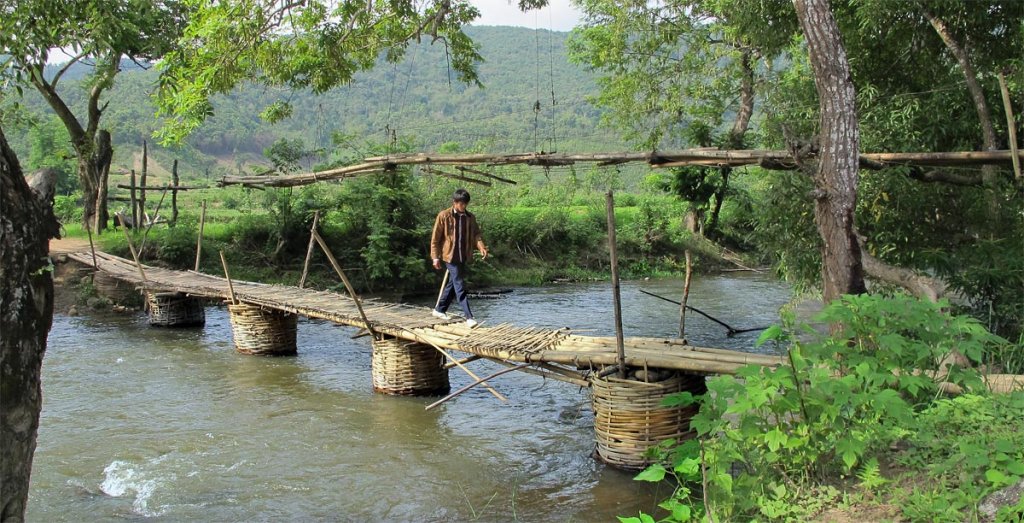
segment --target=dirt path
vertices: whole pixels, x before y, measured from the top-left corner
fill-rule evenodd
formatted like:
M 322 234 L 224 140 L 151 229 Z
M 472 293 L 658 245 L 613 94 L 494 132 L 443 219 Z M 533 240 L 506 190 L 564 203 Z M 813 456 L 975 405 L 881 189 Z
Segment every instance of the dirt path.
M 50 254 L 61 254 L 75 252 L 90 252 L 90 245 L 88 239 L 78 238 L 63 238 L 59 239 L 51 239 L 49 244 Z

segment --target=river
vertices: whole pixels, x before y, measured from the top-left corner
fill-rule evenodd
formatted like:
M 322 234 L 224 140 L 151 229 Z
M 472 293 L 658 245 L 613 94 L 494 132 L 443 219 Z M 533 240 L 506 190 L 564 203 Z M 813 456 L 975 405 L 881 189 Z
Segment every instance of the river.
M 657 503 L 670 493 L 669 486 L 632 481 L 633 474 L 608 467 L 593 459 L 593 418 L 586 389 L 523 374 L 505 374 L 493 382 L 511 400 L 505 405 L 479 387 L 428 413 L 423 407 L 435 399 L 382 396 L 371 392 L 369 339 L 350 339 L 356 329 L 300 319 L 297 357 L 263 358 L 235 354 L 226 309 L 210 306 L 205 328 L 180 330 L 149 327 L 144 314 L 105 314 L 54 318 L 42 375 L 44 401 L 27 514 L 29 521 L 615 521 L 615 516 L 655 511 Z M 614 334 L 609 283 L 582 283 L 517 289 L 501 298 L 472 300 L 476 316 L 486 322 L 573 328 L 595 336 Z M 785 285 L 754 275 L 696 277 L 689 303 L 737 328 L 771 325 L 790 293 Z M 625 335 L 669 337 L 677 332 L 678 307 L 637 292 L 639 288 L 677 299 L 683 285 L 677 279 L 622 283 Z M 757 332 L 726 339 L 723 327 L 691 313 L 687 322 L 691 344 L 752 350 Z M 451 370 L 452 390 L 470 382 L 461 371 Z M 499 366 L 474 362 L 480 375 Z

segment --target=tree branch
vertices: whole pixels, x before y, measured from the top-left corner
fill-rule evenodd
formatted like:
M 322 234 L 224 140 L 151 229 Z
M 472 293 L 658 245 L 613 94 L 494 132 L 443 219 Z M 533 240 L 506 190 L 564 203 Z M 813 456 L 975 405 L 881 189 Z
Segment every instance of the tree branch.
M 924 182 L 937 182 L 950 184 L 954 185 L 980 187 L 984 185 L 983 176 L 979 174 L 965 175 L 936 169 L 934 170 L 926 171 L 920 167 L 912 166 L 908 172 L 908 176 L 913 179 Z
M 58 82 L 64 73 L 73 65 L 77 63 L 86 56 L 86 52 L 82 52 L 74 57 L 65 64 L 55 75 L 51 82 L 48 83 L 51 89 L 55 90 Z
M 915 296 L 935 302 L 945 294 L 949 285 L 943 280 L 920 274 L 913 270 L 888 264 L 869 254 L 865 244 L 865 238 L 858 233 L 857 238 L 860 248 L 862 265 L 866 275 L 880 281 L 896 285 L 905 289 Z

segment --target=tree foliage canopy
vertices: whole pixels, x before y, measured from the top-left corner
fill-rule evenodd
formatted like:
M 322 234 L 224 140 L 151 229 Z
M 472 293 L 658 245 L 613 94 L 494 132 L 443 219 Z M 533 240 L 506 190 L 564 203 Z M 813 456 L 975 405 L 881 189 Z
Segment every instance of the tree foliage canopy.
M 244 81 L 292 90 L 310 89 L 318 94 L 351 81 L 355 73 L 373 68 L 382 52 L 389 62 L 397 62 L 403 57 L 409 43 L 426 38 L 444 44 L 451 66 L 463 82 L 478 83 L 474 65 L 480 58 L 477 48 L 461 27 L 479 16 L 478 10 L 465 0 L 364 2 L 351 0 L 337 2 L 317 1 L 237 0 L 191 0 L 192 18 L 175 50 L 163 62 L 158 96 L 159 114 L 169 117 L 158 134 L 164 142 L 178 142 L 198 127 L 213 111 L 210 96 L 229 91 Z M 264 112 L 264 118 L 273 121 L 290 115 L 291 107 L 285 98 L 270 105 Z

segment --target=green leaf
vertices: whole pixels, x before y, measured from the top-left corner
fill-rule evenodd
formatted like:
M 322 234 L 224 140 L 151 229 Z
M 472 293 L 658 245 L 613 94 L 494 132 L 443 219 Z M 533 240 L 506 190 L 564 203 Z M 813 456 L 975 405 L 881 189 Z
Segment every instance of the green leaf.
M 666 470 L 662 464 L 653 464 L 636 476 L 633 480 L 639 481 L 658 482 L 663 480 L 666 474 Z
M 989 469 L 985 472 L 985 476 L 987 480 L 995 486 L 999 486 L 1011 483 L 1013 480 L 1001 471 L 993 468 L 994 469 Z
M 788 440 L 788 436 L 777 428 L 776 428 L 765 434 L 764 439 L 770 450 L 774 452 L 786 444 Z
M 655 523 L 655 519 L 651 516 L 647 514 L 643 513 L 641 513 L 640 518 L 640 522 L 643 523 Z
M 779 339 L 783 333 L 781 326 L 777 325 L 773 325 L 767 329 L 765 329 L 755 342 L 755 346 L 760 346 L 767 342 L 767 341 Z
M 673 508 L 672 513 L 672 518 L 678 521 L 683 522 L 689 521 L 691 519 L 692 511 L 691 507 L 688 505 L 680 504 Z
M 626 517 L 618 516 L 617 518 L 620 522 L 621 523 L 641 523 L 641 519 L 638 517 Z
M 1014 461 L 1006 465 L 1006 470 L 1015 475 L 1020 476 L 1024 476 L 1024 464 L 1020 461 Z

